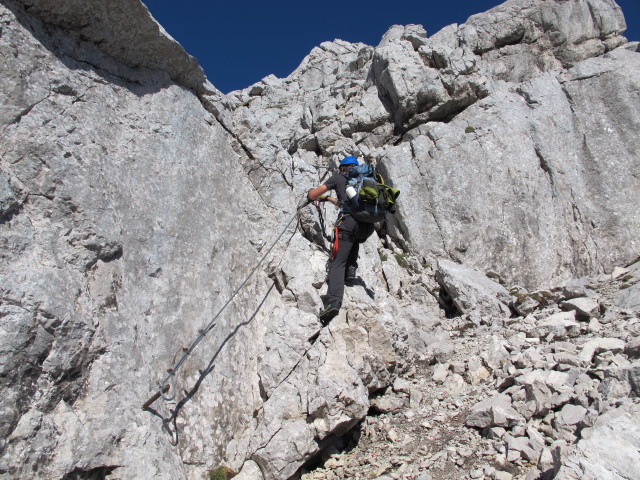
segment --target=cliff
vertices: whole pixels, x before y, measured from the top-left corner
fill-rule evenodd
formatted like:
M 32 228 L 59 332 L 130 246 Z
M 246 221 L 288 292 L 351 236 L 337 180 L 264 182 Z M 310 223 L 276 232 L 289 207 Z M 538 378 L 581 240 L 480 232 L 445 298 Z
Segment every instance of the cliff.
M 241 472 L 239 478 L 345 478 L 393 475 L 397 478 L 497 478 L 501 475 L 575 478 L 632 464 L 638 452 L 637 430 L 638 364 L 638 235 L 640 228 L 639 52 L 623 36 L 626 20 L 613 0 L 511 1 L 430 36 L 418 25 L 392 26 L 376 47 L 336 40 L 317 46 L 287 79 L 270 78 L 224 96 L 208 82 L 198 64 L 158 25 L 141 2 L 0 0 L 1 95 L 0 124 L 0 295 L 1 367 L 0 478 L 204 478 L 221 464 Z M 401 190 L 399 210 L 362 248 L 358 280 L 348 285 L 343 312 L 326 328 L 317 321 L 324 286 L 327 234 L 337 213 L 331 206 L 296 208 L 307 189 L 321 183 L 346 154 L 374 154 L 384 179 Z M 605 437 L 631 456 L 609 458 L 597 449 Z M 144 410 L 140 406 L 158 391 L 165 377 L 170 390 Z

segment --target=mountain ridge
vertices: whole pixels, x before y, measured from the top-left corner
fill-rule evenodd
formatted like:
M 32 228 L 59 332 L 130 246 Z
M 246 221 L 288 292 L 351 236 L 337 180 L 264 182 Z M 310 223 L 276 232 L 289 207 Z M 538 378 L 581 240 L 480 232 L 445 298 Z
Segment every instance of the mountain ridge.
M 0 47 L 3 56 L 0 169 L 2 373 L 0 478 L 204 478 L 222 464 L 241 472 L 239 478 L 294 478 L 324 457 L 326 469 L 304 475 L 334 478 L 371 473 L 363 464 L 369 444 L 400 453 L 404 433 L 433 430 L 437 457 L 380 460 L 375 474 L 423 478 L 446 471 L 481 478 L 572 476 L 583 454 L 600 469 L 580 432 L 604 423 L 603 432 L 636 406 L 637 331 L 638 179 L 638 45 L 623 39 L 624 19 L 617 4 L 608 0 L 553 2 L 514 0 L 430 36 L 418 25 L 392 27 L 376 47 L 339 41 L 321 44 L 285 79 L 269 77 L 243 90 L 223 95 L 207 82 L 198 64 L 157 24 L 139 1 L 125 0 L 107 11 L 100 2 L 2 0 Z M 337 214 L 331 205 L 301 210 L 296 227 L 286 226 L 308 188 L 319 185 L 344 155 L 374 154 L 385 180 L 401 190 L 399 212 L 362 247 L 357 281 L 347 286 L 343 312 L 324 329 L 318 321 L 327 257 L 324 235 Z M 186 347 L 215 319 L 213 327 L 170 379 L 170 392 L 141 411 Z M 449 426 L 471 445 L 482 445 L 482 455 L 444 434 Z M 559 377 L 573 380 L 572 391 L 558 388 Z M 269 251 L 266 262 L 254 272 L 257 261 Z M 361 431 L 362 444 L 349 447 Z M 395 435 L 383 422 L 398 425 Z

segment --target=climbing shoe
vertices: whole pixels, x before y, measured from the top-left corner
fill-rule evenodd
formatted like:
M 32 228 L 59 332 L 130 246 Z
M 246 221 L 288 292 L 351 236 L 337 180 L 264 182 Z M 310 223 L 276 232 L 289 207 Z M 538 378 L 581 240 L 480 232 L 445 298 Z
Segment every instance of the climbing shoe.
M 319 316 L 320 321 L 324 325 L 326 325 L 339 313 L 340 305 L 341 304 L 329 303 L 320 311 Z
M 346 270 L 345 279 L 347 281 L 354 281 L 356 278 L 356 274 L 357 268 L 353 266 L 349 266 Z

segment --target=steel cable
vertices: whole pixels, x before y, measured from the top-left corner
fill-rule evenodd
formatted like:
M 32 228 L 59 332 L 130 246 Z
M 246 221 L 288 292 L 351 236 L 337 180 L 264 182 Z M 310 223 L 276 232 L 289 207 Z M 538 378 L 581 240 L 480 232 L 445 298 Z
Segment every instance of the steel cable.
M 270 253 L 281 238 L 289 228 L 291 224 L 298 216 L 300 210 L 312 202 L 309 201 L 297 208 L 295 213 L 284 228 L 251 271 L 239 286 L 235 290 L 230 297 L 220 309 L 205 328 L 199 330 L 199 334 L 189 347 L 184 352 L 180 359 L 176 362 L 172 368 L 168 369 L 168 375 L 161 383 L 155 395 L 143 405 L 143 409 L 147 408 L 156 400 L 160 397 L 167 401 L 172 401 L 175 397 L 175 387 L 171 396 L 164 396 L 170 389 L 169 381 L 175 377 L 176 372 L 182 365 L 200 342 L 213 328 L 217 319 L 245 285 Z

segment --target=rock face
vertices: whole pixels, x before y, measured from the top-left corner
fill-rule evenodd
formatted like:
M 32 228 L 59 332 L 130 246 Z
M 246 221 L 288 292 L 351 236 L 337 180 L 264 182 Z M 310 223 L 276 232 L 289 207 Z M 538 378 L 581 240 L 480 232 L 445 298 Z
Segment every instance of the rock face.
M 188 55 L 184 50 L 152 17 L 143 3 L 129 0 L 117 0 L 107 4 L 93 0 L 87 1 L 69 1 L 62 3 L 51 0 L 27 0 L 20 2 L 2 2 L 18 15 L 22 17 L 20 3 L 29 14 L 33 14 L 50 25 L 64 29 L 68 41 L 72 38 L 81 38 L 99 46 L 100 51 L 115 60 L 108 69 L 112 72 L 118 63 L 135 68 L 139 67 L 162 71 L 177 83 L 193 90 L 215 92 L 215 88 L 208 84 L 203 71 L 196 59 Z M 93 57 L 86 54 L 82 60 L 90 65 Z M 128 78 L 125 70 L 124 75 L 129 82 L 136 83 L 140 80 L 134 77 Z M 36 30 L 31 32 L 39 39 L 43 32 Z M 95 66 L 99 71 L 102 66 L 99 61 Z
M 487 454 L 480 459 L 460 443 L 428 457 L 413 449 L 404 460 L 378 460 L 377 473 L 423 478 L 454 466 L 454 478 L 498 478 L 529 463 L 541 474 L 586 475 L 608 468 L 596 450 L 600 438 L 633 439 L 633 424 L 618 435 L 622 404 L 640 396 L 637 361 L 638 273 L 639 193 L 640 60 L 636 44 L 626 44 L 622 12 L 612 0 L 511 1 L 430 36 L 418 25 L 393 26 L 375 47 L 336 40 L 319 45 L 286 80 L 273 77 L 223 97 L 206 79 L 197 63 L 155 22 L 141 2 L 0 0 L 0 241 L 3 247 L 0 268 L 0 478 L 203 478 L 223 464 L 246 478 L 287 479 L 325 460 L 325 478 L 360 476 L 371 445 L 401 453 L 418 426 L 443 444 L 435 425 L 447 424 L 466 441 L 484 442 Z M 362 247 L 357 281 L 349 283 L 341 313 L 326 329 L 317 320 L 327 261 L 325 238 L 337 213 L 331 205 L 295 211 L 303 192 L 325 180 L 343 154 L 375 154 L 380 174 L 401 191 L 399 212 Z M 348 466 L 326 456 L 348 446 L 356 431 L 363 438 Z M 140 408 L 167 377 L 169 390 L 145 411 Z M 505 471 L 492 471 L 484 457 L 505 465 Z M 466 425 L 456 416 L 468 411 Z
M 400 406 L 366 418 L 346 449 L 326 452 L 323 466 L 302 475 L 303 480 L 325 480 L 337 478 L 396 478 L 481 479 L 514 478 L 529 479 L 638 478 L 637 466 L 640 453 L 638 415 L 638 335 L 640 331 L 639 312 L 626 310 L 616 301 L 617 293 L 640 281 L 634 276 L 623 281 L 604 276 L 581 280 L 590 288 L 593 298 L 602 306 L 605 322 L 582 320 L 575 337 L 570 340 L 535 327 L 556 314 L 565 314 L 561 308 L 566 299 L 562 284 L 553 288 L 554 298 L 535 308 L 526 316 L 514 316 L 498 327 L 489 315 L 482 315 L 479 323 L 470 323 L 473 313 L 445 318 L 439 322 L 453 351 L 445 358 L 432 358 L 403 373 L 383 395 L 374 400 Z M 521 295 L 537 297 L 539 292 L 521 292 Z
M 382 174 L 402 190 L 401 207 L 393 233 L 405 247 L 428 257 L 446 257 L 484 271 L 493 270 L 505 281 L 532 287 L 557 279 L 610 270 L 616 264 L 628 262 L 637 255 L 638 208 L 627 192 L 634 191 L 638 141 L 632 133 L 640 120 L 630 100 L 637 97 L 638 57 L 633 47 L 611 50 L 623 43 L 624 18 L 613 2 L 558 2 L 510 1 L 461 25 L 453 25 L 429 38 L 419 26 L 393 27 L 376 48 L 338 41 L 321 45 L 286 79 L 269 78 L 227 98 L 232 114 L 221 116 L 230 130 L 236 132 L 245 150 L 260 161 L 260 168 L 250 171 L 256 185 L 298 186 L 295 173 L 288 173 L 281 165 L 326 165 L 319 156 L 337 158 L 348 153 L 372 153 L 380 157 Z

